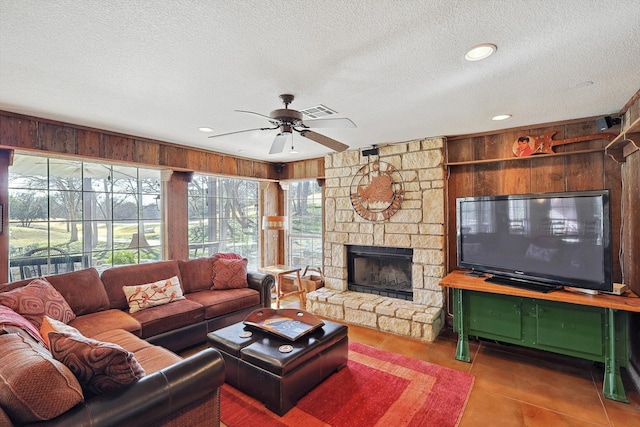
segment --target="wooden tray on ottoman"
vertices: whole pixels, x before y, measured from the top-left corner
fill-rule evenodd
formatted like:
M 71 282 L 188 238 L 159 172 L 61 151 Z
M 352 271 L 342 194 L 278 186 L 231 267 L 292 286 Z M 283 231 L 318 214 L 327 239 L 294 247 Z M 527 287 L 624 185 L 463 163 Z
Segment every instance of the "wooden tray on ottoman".
M 294 341 L 307 334 L 323 326 L 324 322 L 315 316 L 305 311 L 297 309 L 280 309 L 262 308 L 254 311 L 248 315 L 244 321 L 245 324 L 276 335 L 289 340 Z

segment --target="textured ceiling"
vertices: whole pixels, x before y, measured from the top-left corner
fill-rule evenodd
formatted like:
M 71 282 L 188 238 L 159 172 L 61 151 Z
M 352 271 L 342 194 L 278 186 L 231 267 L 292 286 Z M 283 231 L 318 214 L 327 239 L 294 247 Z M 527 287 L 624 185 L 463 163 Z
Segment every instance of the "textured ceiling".
M 640 3 L 636 0 L 351 0 L 196 0 L 174 1 L 0 0 L 0 109 L 42 117 L 246 157 L 281 162 L 321 156 L 331 151 L 295 133 L 293 143 L 300 154 L 267 154 L 276 131 L 258 131 L 211 139 L 197 127 L 207 126 L 219 133 L 270 126 L 265 118 L 233 111 L 248 110 L 264 114 L 282 107 L 278 94 L 291 93 L 297 97 L 290 107 L 298 110 L 322 104 L 357 123 L 355 129 L 317 129 L 323 134 L 347 144 L 352 149 L 433 136 L 465 134 L 618 112 L 640 87 Z M 463 59 L 467 49 L 485 41 L 498 45 L 498 51 L 485 61 L 468 62 Z M 505 122 L 492 122 L 489 118 L 503 112 L 514 116 Z

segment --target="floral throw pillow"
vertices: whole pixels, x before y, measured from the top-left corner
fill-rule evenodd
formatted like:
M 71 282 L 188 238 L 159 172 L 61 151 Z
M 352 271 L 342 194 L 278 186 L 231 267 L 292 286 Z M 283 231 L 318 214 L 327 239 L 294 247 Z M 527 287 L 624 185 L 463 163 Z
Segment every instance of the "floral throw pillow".
M 248 288 L 247 273 L 247 265 L 248 261 L 246 258 L 238 259 L 227 259 L 213 256 L 213 275 L 212 279 L 213 283 L 212 289 L 214 290 L 240 288 Z
M 9 291 L 0 293 L 0 304 L 10 308 L 28 320 L 39 329 L 41 326 L 43 317 L 46 315 L 66 324 L 77 317 L 69 305 L 61 294 L 44 278 L 39 278 L 33 280 L 26 285 Z
M 85 391 L 95 394 L 100 394 L 123 387 L 136 381 L 145 375 L 144 369 L 137 361 L 132 353 L 116 344 L 103 342 L 88 338 L 78 333 L 54 332 L 48 333 L 51 355 L 57 360 L 61 362 L 72 371 Z
M 147 284 L 130 286 L 123 286 L 123 290 L 125 294 L 129 307 L 129 312 L 132 313 L 148 308 L 165 304 L 175 301 L 185 299 L 177 275 L 170 278 Z

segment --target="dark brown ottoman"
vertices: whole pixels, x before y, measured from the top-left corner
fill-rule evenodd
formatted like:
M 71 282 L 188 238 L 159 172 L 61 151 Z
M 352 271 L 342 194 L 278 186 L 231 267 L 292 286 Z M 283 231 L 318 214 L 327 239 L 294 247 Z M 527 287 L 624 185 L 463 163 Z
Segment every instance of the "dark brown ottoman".
M 209 333 L 207 337 L 210 345 L 220 351 L 225 361 L 225 381 L 232 386 L 264 403 L 268 409 L 281 416 L 291 409 L 297 401 L 334 372 L 346 366 L 348 355 L 348 347 L 347 326 L 324 320 L 324 326 L 294 341 L 290 341 L 245 325 L 241 322 Z M 278 350 L 281 345 L 289 345 L 294 348 L 291 352 L 283 353 Z M 248 330 L 253 334 L 249 337 L 243 338 L 242 334 Z

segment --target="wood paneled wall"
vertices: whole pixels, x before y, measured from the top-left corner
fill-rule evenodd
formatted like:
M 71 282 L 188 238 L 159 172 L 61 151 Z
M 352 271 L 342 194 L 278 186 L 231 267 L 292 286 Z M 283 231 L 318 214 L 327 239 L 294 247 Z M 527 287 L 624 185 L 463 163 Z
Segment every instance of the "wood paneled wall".
M 0 111 L 0 148 L 10 148 L 27 151 L 43 151 L 85 158 L 100 159 L 181 171 L 187 171 L 274 180 L 279 178 L 273 163 L 239 158 L 210 151 L 194 149 L 167 142 L 146 139 L 31 117 L 8 112 Z
M 521 135 L 537 135 L 555 130 L 554 140 L 599 133 L 594 118 L 525 128 L 512 129 L 501 132 L 465 137 L 451 138 L 447 141 L 448 163 L 461 162 L 461 165 L 449 166 L 447 186 L 447 229 L 448 269 L 456 269 L 456 216 L 455 201 L 457 197 L 538 192 L 610 189 L 611 205 L 614 281 L 624 281 L 636 294 L 640 294 L 640 240 L 638 236 L 640 223 L 640 151 L 631 154 L 623 164 L 617 162 L 602 151 L 609 141 L 601 140 L 556 146 L 556 151 L 567 155 L 513 159 L 511 148 L 514 141 Z M 631 366 L 640 373 L 640 316 L 633 314 L 630 318 L 629 330 L 631 347 L 630 352 Z M 624 123 L 632 123 L 640 117 L 640 97 L 636 95 L 623 111 Z M 465 161 L 480 161 L 489 159 L 506 159 L 489 163 L 464 164 Z M 607 130 L 616 134 L 620 132 L 619 126 Z
M 513 143 L 519 136 L 526 135 L 532 136 L 554 131 L 554 140 L 558 140 L 599 133 L 594 119 L 549 124 L 533 127 L 513 129 L 494 133 L 466 137 L 450 138 L 446 142 L 448 171 L 447 192 L 447 227 L 448 271 L 456 269 L 456 198 L 471 196 L 566 191 L 609 189 L 611 194 L 611 208 L 613 248 L 614 254 L 619 254 L 620 245 L 621 203 L 621 166 L 603 152 L 609 140 L 604 139 L 557 146 L 554 151 L 568 155 L 535 156 L 516 158 L 511 151 Z M 621 281 L 621 269 L 619 259 L 614 255 L 614 280 Z M 466 163 L 464 162 L 495 160 L 489 163 Z M 612 129 L 612 133 L 618 133 L 619 129 Z
M 325 173 L 324 164 L 324 158 L 318 158 L 314 159 L 311 159 L 281 164 L 283 169 L 279 175 L 281 180 L 296 180 L 309 179 L 324 178 Z

